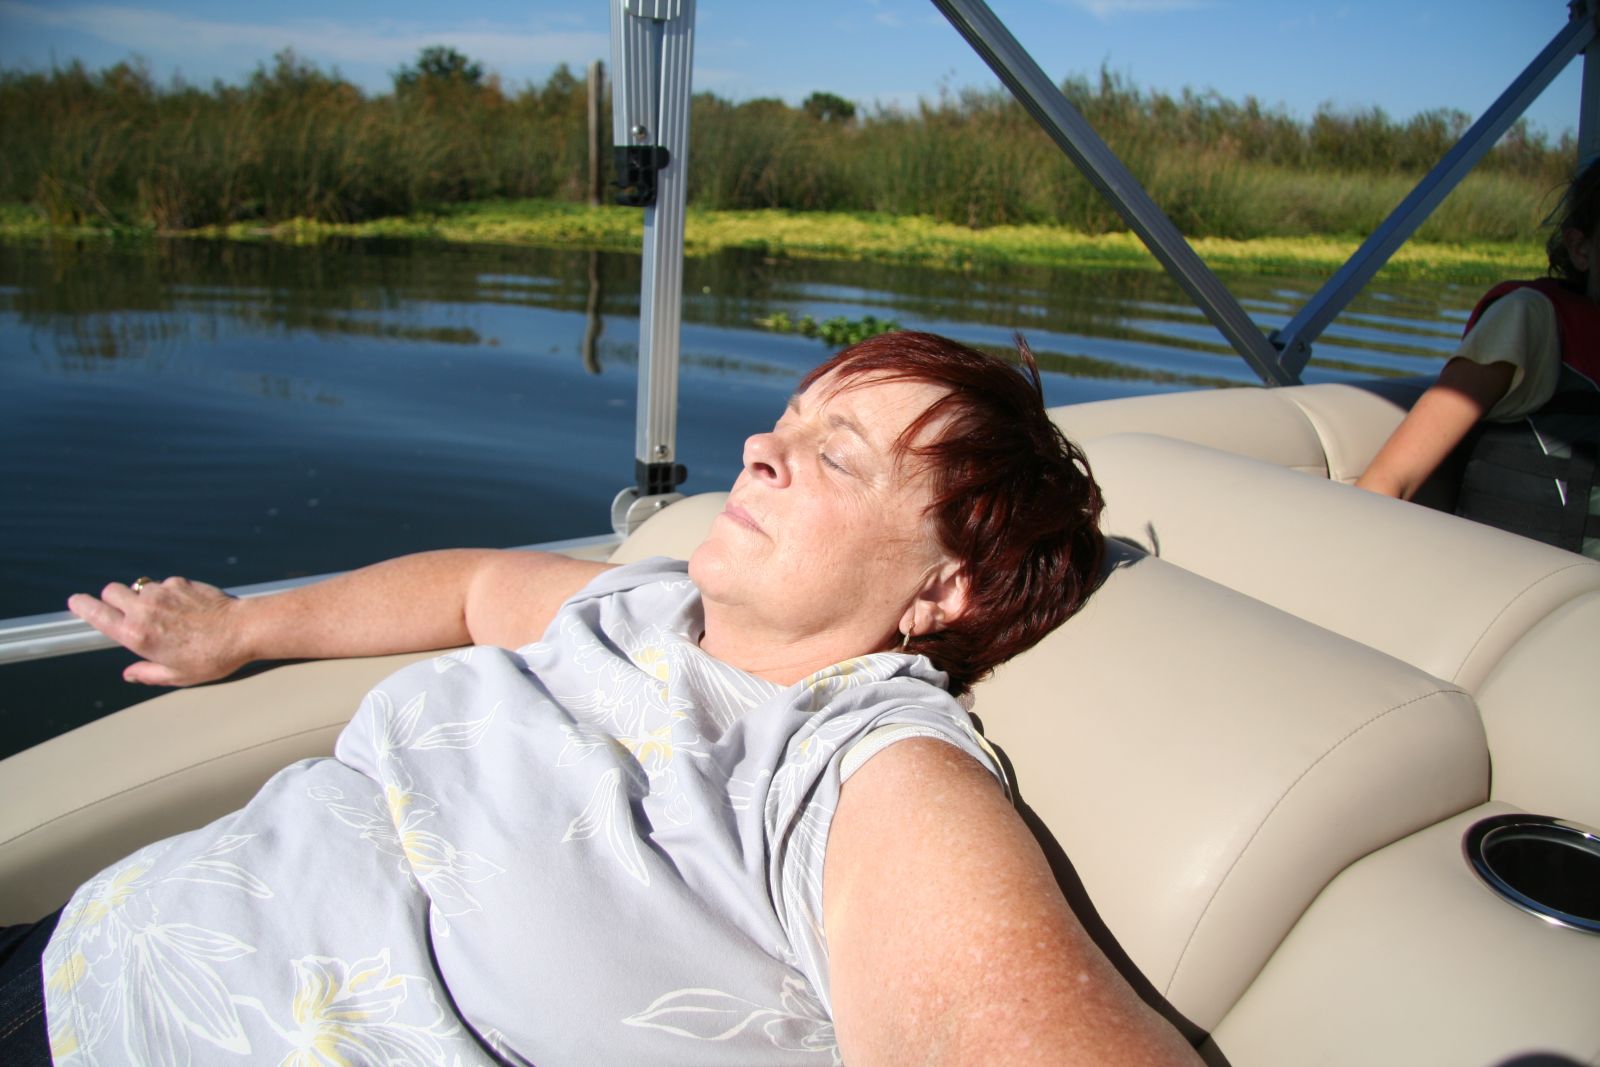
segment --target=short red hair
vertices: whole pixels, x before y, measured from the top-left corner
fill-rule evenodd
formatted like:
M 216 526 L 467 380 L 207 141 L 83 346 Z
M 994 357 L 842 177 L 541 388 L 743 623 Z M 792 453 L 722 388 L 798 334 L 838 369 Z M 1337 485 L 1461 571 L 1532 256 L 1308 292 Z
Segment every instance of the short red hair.
M 1022 336 L 1017 335 L 1020 368 L 935 334 L 905 331 L 880 335 L 844 349 L 803 378 L 801 391 L 835 371 L 841 387 L 863 376 L 928 383 L 949 390 L 905 430 L 895 447 L 928 463 L 934 497 L 927 512 L 943 549 L 961 565 L 967 588 L 967 610 L 942 631 L 912 637 L 908 650 L 923 654 L 949 675 L 952 692 L 959 694 L 1007 660 L 1030 647 L 1078 610 L 1099 583 L 1105 543 L 1098 524 L 1104 501 L 1083 452 L 1066 437 L 1046 413 L 1038 367 Z M 913 445 L 925 428 L 939 427 L 936 441 Z

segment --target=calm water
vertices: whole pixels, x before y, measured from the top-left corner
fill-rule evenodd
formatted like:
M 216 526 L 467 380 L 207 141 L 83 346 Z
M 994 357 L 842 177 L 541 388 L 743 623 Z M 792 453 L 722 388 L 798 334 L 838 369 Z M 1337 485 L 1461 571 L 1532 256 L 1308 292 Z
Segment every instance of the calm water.
M 186 574 L 226 586 L 350 568 L 405 551 L 441 546 L 522 544 L 606 531 L 611 497 L 631 481 L 639 275 L 636 257 L 521 249 L 373 242 L 312 248 L 165 241 L 124 246 L 0 244 L 0 618 L 60 610 L 66 594 L 144 575 Z M 725 488 L 736 474 L 742 438 L 769 425 L 800 376 L 830 352 L 820 341 L 763 332 L 754 321 L 771 314 L 891 318 L 971 343 L 1002 345 L 1020 327 L 1045 366 L 1050 404 L 1255 380 L 1171 282 L 1157 273 L 1020 270 L 977 274 L 727 256 L 687 263 L 678 445 L 692 491 Z M 1307 381 L 1433 372 L 1458 335 L 1476 291 L 1434 283 L 1369 292 L 1322 339 Z M 6 667 L 0 694 L 0 756 L 150 694 L 119 682 L 128 655 L 114 652 Z M 1263 328 L 1282 325 L 1321 279 L 1272 277 L 1229 280 Z

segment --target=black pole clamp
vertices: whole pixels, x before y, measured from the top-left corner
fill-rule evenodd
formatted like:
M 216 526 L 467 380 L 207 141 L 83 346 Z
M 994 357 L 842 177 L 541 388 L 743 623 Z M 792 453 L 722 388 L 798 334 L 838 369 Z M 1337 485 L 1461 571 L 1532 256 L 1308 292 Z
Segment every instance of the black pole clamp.
M 672 493 L 687 477 L 686 466 L 669 462 L 655 463 L 645 463 L 636 459 L 636 480 L 641 497 L 657 496 Z
M 635 207 L 648 207 L 654 205 L 657 197 L 657 174 L 670 163 L 670 154 L 665 146 L 655 145 L 614 146 L 615 185 L 619 190 L 616 201 L 621 205 Z

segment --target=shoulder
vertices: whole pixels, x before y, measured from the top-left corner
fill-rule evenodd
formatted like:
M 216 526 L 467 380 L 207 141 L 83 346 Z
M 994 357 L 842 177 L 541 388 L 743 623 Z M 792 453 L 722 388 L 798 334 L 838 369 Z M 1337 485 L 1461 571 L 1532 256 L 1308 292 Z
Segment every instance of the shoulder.
M 1553 329 L 1556 322 L 1555 306 L 1549 296 L 1533 285 L 1520 285 L 1496 295 L 1493 289 L 1485 299 L 1488 303 L 1479 305 L 1480 311 L 1469 327 L 1468 338 L 1486 331 L 1504 330 L 1512 325 L 1522 330 L 1545 327 Z
M 1470 328 L 1455 356 L 1479 364 L 1506 363 L 1515 368 L 1510 388 L 1486 415 L 1493 422 L 1518 418 L 1540 407 L 1552 395 L 1561 365 L 1560 339 L 1555 308 L 1548 296 L 1530 285 L 1508 290 L 1488 305 Z

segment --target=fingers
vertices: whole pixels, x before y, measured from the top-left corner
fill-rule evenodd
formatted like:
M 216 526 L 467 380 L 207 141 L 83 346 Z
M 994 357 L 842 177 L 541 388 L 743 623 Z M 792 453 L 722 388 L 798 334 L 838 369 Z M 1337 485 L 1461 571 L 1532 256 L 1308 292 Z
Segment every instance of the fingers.
M 79 593 L 68 598 L 67 604 L 68 610 L 100 632 L 116 640 L 125 619 L 124 613 L 92 595 Z
M 121 644 L 126 645 L 127 620 L 124 613 L 107 603 L 106 599 L 115 601 L 125 596 L 135 596 L 128 587 L 114 583 L 101 592 L 104 599 L 81 593 L 70 596 L 66 602 L 69 611 L 102 633 Z M 177 684 L 175 673 L 159 664 L 141 660 L 127 667 L 123 673 L 124 680 L 131 683 L 168 686 Z
M 120 583 L 114 582 L 106 585 L 100 593 L 100 600 L 124 614 L 135 603 L 141 594 L 135 592 L 127 585 Z
M 148 661 L 141 660 L 127 667 L 123 673 L 123 679 L 130 683 L 157 686 L 177 686 L 183 684 L 177 673 L 170 668 Z
M 141 658 L 122 672 L 126 682 L 160 686 L 186 686 L 225 677 L 247 661 L 235 651 L 228 615 L 237 601 L 218 587 L 173 576 L 159 583 L 145 583 L 139 591 L 116 581 L 105 586 L 99 597 L 77 593 L 66 602 L 71 612 Z
M 148 604 L 153 598 L 159 600 L 170 592 L 183 592 L 191 583 L 179 576 L 173 576 L 160 581 L 140 580 L 144 583 L 137 589 L 132 586 L 117 582 L 110 583 L 102 590 L 101 599 L 126 612 L 142 598 Z
M 141 655 L 150 655 L 150 650 L 145 647 L 153 634 L 155 621 L 166 606 L 161 595 L 162 585 L 154 583 L 147 584 L 138 593 L 126 584 L 114 582 L 103 587 L 99 598 L 81 593 L 68 597 L 67 608 L 74 614 L 109 638 Z

